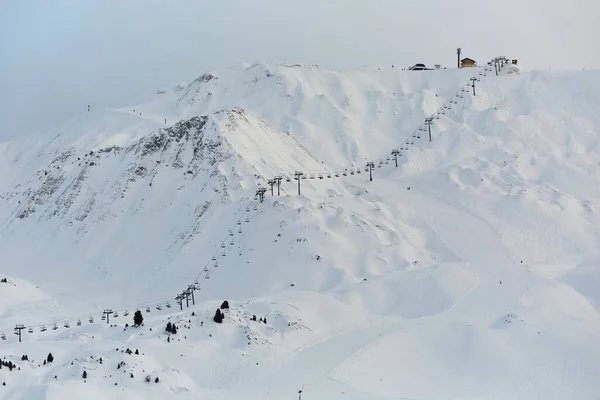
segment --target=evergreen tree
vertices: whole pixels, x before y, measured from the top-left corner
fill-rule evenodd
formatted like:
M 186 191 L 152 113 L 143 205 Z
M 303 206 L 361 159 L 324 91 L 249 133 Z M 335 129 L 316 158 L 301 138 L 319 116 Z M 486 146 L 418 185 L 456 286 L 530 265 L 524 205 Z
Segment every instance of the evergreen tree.
M 222 309 L 229 309 L 229 304 L 227 300 L 223 301 L 223 302 L 220 307 Z
M 171 333 L 173 334 L 177 334 L 177 328 L 175 324 L 172 324 L 172 328 Z
M 48 363 L 52 363 L 54 359 L 53 355 L 50 352 L 47 357 L 47 361 Z
M 142 314 L 140 310 L 138 310 L 134 313 L 134 317 L 133 318 L 135 326 L 140 326 L 143 322 L 143 318 Z
M 224 316 L 220 310 L 221 309 L 217 309 L 213 318 L 214 322 L 218 323 L 222 323 Z
M 168 322 L 166 327 L 165 330 L 170 333 L 172 332 L 172 326 L 171 322 Z
M 155 383 L 158 383 L 159 382 L 159 378 L 157 376 L 155 379 Z
M 87 372 L 85 371 L 83 371 L 82 377 L 83 379 L 87 379 Z

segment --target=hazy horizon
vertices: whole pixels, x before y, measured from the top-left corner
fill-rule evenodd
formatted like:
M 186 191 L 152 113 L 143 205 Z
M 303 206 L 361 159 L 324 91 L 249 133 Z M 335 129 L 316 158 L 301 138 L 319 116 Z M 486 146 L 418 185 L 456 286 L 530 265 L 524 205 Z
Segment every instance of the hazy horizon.
M 375 68 L 406 67 L 418 62 L 454 67 L 456 60 L 456 47 L 463 47 L 463 56 L 483 61 L 498 54 L 516 58 L 524 69 L 587 69 L 600 67 L 600 51 L 592 39 L 599 36 L 600 5 L 584 0 L 574 0 L 567 5 L 557 0 L 529 0 L 525 6 L 515 0 L 485 3 L 475 0 L 457 0 L 451 4 L 440 0 L 413 2 L 398 0 L 331 0 L 326 2 L 313 0 L 276 2 L 268 0 L 217 2 L 213 1 L 195 2 L 176 0 L 167 3 L 156 0 L 119 2 L 115 0 L 64 0 L 49 3 L 38 0 L 23 0 L 16 3 L 0 0 L 0 111 L 3 122 L 0 140 L 12 138 L 34 129 L 43 129 L 85 111 L 88 104 L 98 107 L 123 106 L 158 89 L 191 80 L 208 70 L 257 61 L 308 64 L 318 64 L 324 67 L 346 69 L 367 66 Z

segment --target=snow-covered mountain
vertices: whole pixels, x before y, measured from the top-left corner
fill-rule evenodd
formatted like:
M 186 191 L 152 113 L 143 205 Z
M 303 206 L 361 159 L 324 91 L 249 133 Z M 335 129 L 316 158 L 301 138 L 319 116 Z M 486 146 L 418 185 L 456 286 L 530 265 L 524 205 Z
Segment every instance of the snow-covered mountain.
M 595 107 L 600 99 L 600 71 L 560 73 L 526 72 L 505 65 L 499 76 L 483 69 L 424 71 L 331 71 L 314 66 L 256 65 L 207 72 L 192 83 L 161 91 L 126 109 L 92 110 L 57 127 L 0 145 L 0 249 L 1 253 L 0 326 L 5 335 L 0 356 L 21 369 L 0 368 L 0 399 L 100 398 L 292 398 L 304 386 L 303 398 L 520 399 L 594 399 L 600 391 L 600 294 L 598 197 L 600 191 L 598 138 L 600 119 Z M 230 302 L 222 325 L 212 321 L 213 315 L 224 299 Z M 281 175 L 281 196 L 273 195 L 267 181 Z M 175 296 L 195 284 L 194 297 L 177 304 Z M 145 326 L 128 328 L 137 309 L 143 312 Z M 165 333 L 166 321 L 177 324 L 178 334 Z M 20 323 L 24 326 L 22 344 L 12 332 Z M 293 174 L 303 170 L 300 197 Z M 104 309 L 115 311 L 108 324 L 100 318 Z M 256 189 L 267 188 L 264 203 L 255 198 Z M 468 83 L 471 76 L 478 77 L 475 97 Z M 424 118 L 433 116 L 430 141 Z M 367 162 L 374 162 L 373 181 L 369 181 Z M 400 149 L 397 168 L 391 150 Z M 42 363 L 50 351 L 54 362 Z

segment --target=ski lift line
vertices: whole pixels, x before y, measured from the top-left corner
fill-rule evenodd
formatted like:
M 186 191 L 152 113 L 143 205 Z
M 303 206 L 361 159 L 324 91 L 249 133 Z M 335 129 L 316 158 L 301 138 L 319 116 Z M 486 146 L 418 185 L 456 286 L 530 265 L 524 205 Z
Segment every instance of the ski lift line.
M 87 313 L 82 315 L 33 324 L 27 324 L 29 334 L 33 328 L 39 328 L 41 332 L 46 332 L 46 326 L 52 326 L 52 330 L 57 330 L 60 324 L 66 328 L 70 328 L 70 324 L 69 320 L 76 320 L 79 327 L 82 319 L 86 320 L 92 313 Z M 333 169 L 308 172 L 304 172 L 305 176 L 339 177 L 340 174 L 347 176 L 348 172 L 352 172 L 362 170 L 362 166 L 358 167 L 354 165 L 350 167 L 342 167 Z M 193 282 L 199 282 L 196 286 L 200 288 L 205 280 L 208 279 L 210 272 L 216 268 L 214 264 L 209 267 L 213 259 L 220 256 L 221 245 L 226 244 L 228 236 L 219 243 L 216 251 L 202 269 L 202 271 Z M 125 316 L 129 309 L 149 308 L 153 306 L 158 309 L 163 304 L 169 304 L 173 297 L 171 296 L 160 300 L 154 300 L 136 305 L 132 305 L 113 309 L 115 312 L 122 311 Z M 441 107 L 436 110 L 429 118 L 434 118 L 440 115 L 445 108 L 451 109 L 453 104 L 452 100 L 457 97 L 460 98 L 460 93 L 470 92 L 471 86 L 471 82 L 469 81 L 458 89 L 452 99 L 448 101 Z M 254 199 L 245 204 L 238 210 L 249 217 L 258 202 Z M 408 144 L 414 144 L 411 138 L 415 134 L 424 126 L 422 122 L 414 131 L 409 134 L 403 142 L 411 140 L 406 145 L 406 152 L 408 149 Z M 387 153 L 385 157 L 379 158 L 380 165 L 390 158 Z M 236 233 L 237 220 L 233 230 Z M 93 324 L 93 317 L 88 320 Z M 204 273 L 205 267 L 208 267 L 208 271 Z M 486 74 L 482 74 L 481 77 L 486 77 Z M 39 187 L 43 182 L 38 182 Z M 291 174 L 283 174 L 287 177 Z M 247 209 L 246 213 L 242 212 Z M 265 180 L 267 179 L 260 177 Z

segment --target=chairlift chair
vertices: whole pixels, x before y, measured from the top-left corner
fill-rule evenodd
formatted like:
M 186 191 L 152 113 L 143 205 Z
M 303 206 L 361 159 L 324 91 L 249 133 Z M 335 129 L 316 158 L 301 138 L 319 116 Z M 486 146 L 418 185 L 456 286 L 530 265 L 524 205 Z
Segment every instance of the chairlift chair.
M 342 176 L 347 176 L 347 170 L 344 170 L 342 174 L 344 175 Z
M 125 310 L 123 315 L 126 316 L 130 315 L 129 314 L 128 310 Z
M 239 231 L 237 232 L 241 234 L 242 232 L 241 226 L 238 230 Z
M 246 216 L 245 222 L 248 223 L 249 222 L 249 218 L 247 217 Z
M 357 174 L 361 174 L 362 172 L 363 171 L 359 168 L 357 168 L 356 172 Z
M 331 178 L 332 177 L 330 172 L 329 174 L 328 172 L 327 177 L 327 178 Z
M 70 328 L 70 325 L 68 321 L 65 321 L 64 326 L 66 328 Z
M 323 175 L 321 174 L 319 174 L 318 178 L 321 179 L 323 179 Z
M 4 333 L 3 332 L 0 336 L 2 340 L 6 340 L 6 334 Z
M 43 324 L 40 329 L 41 332 L 45 332 L 47 329 Z
M 170 302 L 167 302 L 166 305 L 167 308 L 171 308 L 171 306 Z
M 151 309 L 148 305 L 146 308 L 146 312 L 150 313 L 151 311 Z
M 238 220 L 237 223 L 237 225 L 241 225 L 241 220 Z
M 389 160 L 387 160 L 383 163 L 388 164 L 389 164 Z
M 250 212 L 250 208 L 248 207 L 246 207 L 246 212 Z
M 214 268 L 218 268 L 218 263 L 219 262 L 215 261 L 214 266 Z
M 205 277 L 205 279 L 208 279 L 206 280 L 210 279 L 210 276 L 208 272 Z
M 58 328 L 58 326 L 55 322 L 52 329 L 55 330 L 59 329 Z
M 414 145 L 414 140 L 411 140 L 411 145 Z
M 93 323 L 94 321 L 93 317 L 91 315 L 89 318 L 89 323 Z
M 304 180 L 308 178 L 309 177 L 305 174 L 303 174 L 302 176 L 302 180 L 303 178 Z
M 369 168 L 367 167 L 365 167 L 364 171 L 367 172 L 369 172 Z
M 226 255 L 225 249 L 223 249 L 222 252 L 221 256 L 222 254 L 222 258 L 223 257 L 227 256 Z
M 159 303 L 156 307 L 156 309 L 160 311 L 161 309 L 162 311 L 162 308 L 160 304 Z
M 257 206 L 255 203 L 254 208 L 255 212 L 257 210 Z
M 233 246 L 234 244 L 234 242 L 232 238 L 230 241 L 230 245 Z
M 310 174 L 310 179 L 315 179 L 315 175 L 314 174 Z
M 233 231 L 231 230 L 230 229 L 229 234 L 230 237 L 234 235 Z
M 102 321 L 105 321 L 106 320 L 106 316 L 104 313 L 101 318 Z
M 33 333 L 34 332 L 33 327 L 29 327 L 28 329 L 28 333 Z
M 206 265 L 204 268 L 204 272 L 208 272 L 208 268 Z
M 354 169 L 353 171 L 352 169 L 350 172 L 350 175 L 354 175 L 355 173 Z
M 291 178 L 289 177 L 287 177 L 286 180 L 287 182 L 291 182 Z
M 194 285 L 199 285 L 199 281 L 197 278 L 194 283 Z
M 338 171 L 337 173 L 336 171 L 335 176 L 335 177 L 339 177 L 340 176 Z
M 78 325 L 76 326 L 81 326 L 82 324 L 82 323 L 81 319 L 78 319 L 76 323 Z

